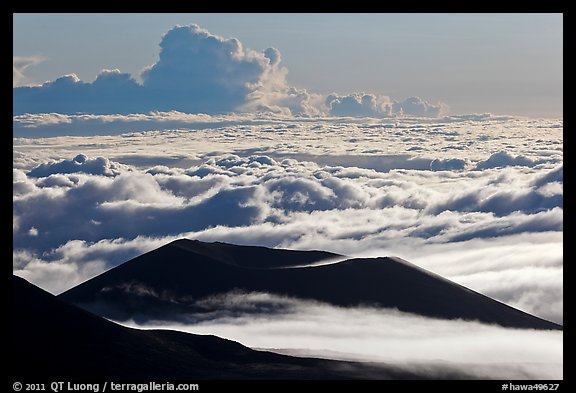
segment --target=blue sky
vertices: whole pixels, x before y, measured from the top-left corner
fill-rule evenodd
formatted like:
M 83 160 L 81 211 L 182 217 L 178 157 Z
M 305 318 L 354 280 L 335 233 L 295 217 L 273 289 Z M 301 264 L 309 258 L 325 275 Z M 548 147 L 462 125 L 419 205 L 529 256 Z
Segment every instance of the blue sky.
M 321 94 L 367 92 L 402 100 L 414 95 L 432 102 L 443 102 L 449 105 L 451 114 L 477 113 L 512 114 L 553 117 L 562 116 L 563 52 L 563 14 L 14 14 L 14 57 L 38 56 L 45 60 L 24 70 L 28 83 L 40 83 L 72 72 L 85 81 L 93 81 L 101 69 L 117 68 L 137 78 L 143 68 L 157 61 L 161 36 L 176 25 L 197 24 L 218 36 L 239 38 L 244 47 L 260 51 L 273 46 L 281 51 L 283 64 L 289 71 L 287 79 L 291 85 Z

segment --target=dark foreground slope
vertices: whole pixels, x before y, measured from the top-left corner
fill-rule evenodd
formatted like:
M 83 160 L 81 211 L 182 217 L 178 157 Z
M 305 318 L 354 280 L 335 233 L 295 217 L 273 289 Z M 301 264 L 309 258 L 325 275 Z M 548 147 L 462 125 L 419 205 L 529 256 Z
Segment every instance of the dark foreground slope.
M 523 312 L 424 270 L 398 258 L 351 259 L 331 264 L 305 267 L 287 267 L 307 264 L 319 259 L 323 255 L 255 247 L 234 246 L 221 243 L 207 243 L 182 239 L 133 259 L 92 279 L 60 295 L 62 299 L 69 301 L 100 315 L 119 320 L 169 319 L 183 314 L 214 311 L 199 306 L 198 300 L 231 291 L 262 292 L 320 301 L 340 306 L 370 305 L 397 309 L 426 316 L 448 319 L 476 320 L 508 327 L 542 329 L 562 329 L 558 325 Z M 326 258 L 338 256 L 326 254 Z
M 12 282 L 12 355 L 10 359 L 12 377 L 16 380 L 29 380 L 34 377 L 44 377 L 53 380 L 70 380 L 86 378 L 120 379 L 143 378 L 147 380 L 174 378 L 190 380 L 201 379 L 405 379 L 438 378 L 457 379 L 470 377 L 460 372 L 445 370 L 440 367 L 428 368 L 426 374 L 399 369 L 390 366 L 294 357 L 252 350 L 236 342 L 212 336 L 195 335 L 166 330 L 139 330 L 127 328 L 103 319 L 62 301 L 22 279 L 14 276 Z

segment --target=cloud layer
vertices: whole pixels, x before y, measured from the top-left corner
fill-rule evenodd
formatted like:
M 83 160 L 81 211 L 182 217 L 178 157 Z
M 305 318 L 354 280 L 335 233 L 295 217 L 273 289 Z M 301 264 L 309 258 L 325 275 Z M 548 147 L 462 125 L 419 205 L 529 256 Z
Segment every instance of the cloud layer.
M 56 294 L 125 261 L 181 237 L 211 241 L 309 250 L 320 249 L 352 256 L 398 256 L 470 288 L 541 317 L 563 323 L 563 169 L 562 122 L 476 115 L 435 119 L 410 118 L 296 118 L 285 115 L 191 115 L 178 112 L 160 112 L 143 115 L 28 115 L 15 118 L 19 128 L 56 133 L 78 128 L 95 134 L 89 137 L 15 138 L 13 162 L 13 271 Z M 208 299 L 196 299 L 220 310 L 209 315 L 191 316 L 193 324 L 176 326 L 159 323 L 145 327 L 165 327 L 224 336 L 251 346 L 306 356 L 385 361 L 411 369 L 435 370 L 440 365 L 482 378 L 523 379 L 562 378 L 562 333 L 505 329 L 468 322 L 427 319 L 391 310 L 360 308 L 349 310 L 262 294 L 224 295 Z M 277 307 L 274 317 L 251 312 L 261 304 Z
M 129 326 L 152 328 L 167 328 L 199 334 L 213 334 L 238 341 L 248 346 L 303 356 L 315 356 L 338 359 L 385 362 L 411 369 L 441 364 L 447 368 L 455 368 L 479 378 L 514 379 L 562 379 L 563 333 L 559 332 L 509 329 L 472 322 L 442 320 L 423 317 L 390 309 L 364 308 L 341 308 L 319 303 L 275 296 L 264 293 L 231 293 L 200 300 L 201 305 L 217 311 L 189 316 L 190 322 L 186 324 L 170 324 L 160 321 L 140 325 L 128 321 Z M 276 311 L 270 312 L 259 312 L 263 309 Z
M 196 25 L 174 27 L 162 37 L 158 61 L 144 69 L 141 74 L 142 83 L 138 83 L 132 76 L 115 69 L 102 71 L 93 82 L 82 82 L 74 74 L 66 75 L 38 86 L 15 87 L 13 91 L 13 114 L 46 113 L 73 114 L 77 113 L 112 114 L 146 113 L 152 111 L 177 111 L 189 113 L 269 112 L 287 114 L 317 115 L 322 114 L 379 117 L 394 115 L 406 115 L 436 117 L 447 107 L 443 104 L 433 105 L 415 96 L 401 102 L 393 101 L 387 97 L 349 95 L 342 97 L 332 95 L 326 98 L 289 85 L 286 79 L 287 69 L 281 65 L 282 56 L 276 48 L 268 48 L 261 52 L 245 49 L 238 39 L 217 36 Z M 26 82 L 24 72 L 27 67 L 37 63 L 39 58 L 14 58 L 14 87 Z
M 290 159 L 277 159 L 264 155 L 216 155 L 188 168 L 156 166 L 141 169 L 98 157 L 77 155 L 73 158 L 41 164 L 28 171 L 15 169 L 13 177 L 14 203 L 14 269 L 23 276 L 53 291 L 61 291 L 96 273 L 173 239 L 184 236 L 206 240 L 302 249 L 323 249 L 350 255 L 398 255 L 518 307 L 558 322 L 562 321 L 562 274 L 563 185 L 562 168 L 551 163 L 538 169 L 516 166 L 478 170 L 471 164 L 468 170 L 436 171 L 432 169 L 380 171 L 355 167 L 334 166 Z M 474 255 L 468 255 L 470 247 L 479 251 Z M 508 248 L 511 243 L 518 249 L 511 252 Z

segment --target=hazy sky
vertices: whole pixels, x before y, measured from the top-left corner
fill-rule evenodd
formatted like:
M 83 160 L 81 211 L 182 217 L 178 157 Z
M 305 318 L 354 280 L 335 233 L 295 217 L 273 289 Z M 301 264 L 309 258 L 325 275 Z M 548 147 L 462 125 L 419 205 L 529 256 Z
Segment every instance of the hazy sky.
M 262 50 L 271 46 L 278 48 L 289 71 L 288 80 L 291 84 L 315 92 L 344 94 L 362 91 L 387 95 L 399 100 L 416 95 L 432 102 L 441 101 L 449 105 L 451 114 L 475 113 L 514 114 L 533 116 L 562 116 L 563 52 L 563 14 L 14 14 L 13 56 L 40 56 L 45 61 L 24 70 L 29 82 L 38 83 L 71 73 L 77 74 L 83 80 L 91 82 L 102 68 L 117 68 L 137 77 L 142 69 L 157 60 L 160 39 L 172 26 L 195 23 L 220 36 L 238 38 L 247 48 Z

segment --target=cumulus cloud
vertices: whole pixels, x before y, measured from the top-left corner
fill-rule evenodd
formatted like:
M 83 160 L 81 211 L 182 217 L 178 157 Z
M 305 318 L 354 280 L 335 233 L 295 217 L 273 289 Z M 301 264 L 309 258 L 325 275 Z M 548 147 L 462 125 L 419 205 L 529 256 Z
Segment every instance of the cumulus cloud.
M 432 104 L 417 97 L 412 97 L 400 102 L 385 97 L 368 94 L 354 94 L 343 96 L 331 95 L 327 97 L 290 85 L 286 78 L 288 71 L 282 64 L 282 55 L 277 48 L 268 48 L 260 52 L 244 48 L 238 39 L 217 36 L 196 25 L 174 27 L 161 38 L 158 62 L 144 68 L 141 74 L 142 84 L 138 83 L 132 76 L 117 69 L 101 71 L 93 82 L 80 81 L 74 74 L 66 75 L 38 86 L 17 87 L 26 79 L 23 72 L 28 67 L 39 62 L 40 58 L 14 58 L 13 116 L 31 113 L 48 113 L 71 114 L 80 113 L 103 114 L 119 114 L 142 113 L 153 111 L 176 111 L 190 113 L 269 112 L 279 114 L 330 115 L 341 116 L 386 117 L 392 115 L 434 117 L 440 116 L 447 107 L 443 104 Z
M 35 190 L 36 188 L 35 184 L 28 178 L 24 172 L 14 169 L 13 172 L 13 196 L 18 197 L 16 196 L 27 194 Z
M 430 164 L 430 169 L 434 171 L 453 170 L 461 170 L 465 169 L 469 162 L 470 161 L 466 159 L 454 158 L 447 159 L 434 159 Z
M 340 308 L 321 303 L 276 296 L 264 293 L 232 293 L 196 300 L 197 304 L 214 311 L 189 315 L 188 323 L 178 324 L 156 321 L 140 325 L 129 321 L 130 326 L 149 328 L 168 328 L 200 334 L 213 334 L 238 341 L 248 346 L 280 352 L 337 359 L 386 362 L 411 368 L 443 361 L 447 367 L 460 367 L 467 372 L 480 378 L 551 379 L 562 378 L 563 332 L 556 332 L 509 329 L 472 322 L 442 320 L 423 317 L 390 309 L 360 307 L 354 308 Z M 497 376 L 488 374 L 489 369 L 492 373 L 498 369 Z M 145 292 L 145 296 L 154 296 L 149 292 Z
M 241 180 L 231 186 L 225 183 L 216 183 L 218 187 L 210 192 L 184 198 L 173 194 L 168 187 L 162 189 L 163 179 L 158 181 L 150 174 L 128 171 L 116 176 L 90 176 L 85 174 L 68 176 L 70 186 L 51 187 L 43 181 L 35 184 L 42 187 L 37 191 L 14 197 L 14 213 L 17 217 L 21 230 L 29 226 L 34 226 L 40 235 L 35 238 L 35 245 L 30 243 L 27 247 L 53 247 L 71 238 L 93 241 L 111 236 L 116 237 L 144 235 L 150 236 L 176 234 L 188 230 L 195 230 L 214 225 L 242 226 L 250 224 L 265 214 L 268 208 L 261 200 L 267 197 L 259 185 L 242 184 Z M 16 237 L 16 247 L 23 247 L 30 238 Z M 59 163 L 66 170 L 77 165 L 75 160 Z M 97 165 L 99 160 L 94 159 L 96 171 L 101 172 L 103 168 Z M 184 190 L 176 194 L 187 195 L 190 190 Z M 55 164 L 46 170 L 54 169 Z M 179 186 L 173 182 L 172 187 Z
M 476 170 L 481 170 L 493 168 L 499 168 L 509 166 L 520 166 L 533 167 L 539 163 L 533 160 L 522 155 L 514 156 L 506 151 L 501 151 L 493 154 L 487 159 L 483 161 L 478 162 L 476 166 Z
M 224 113 L 239 110 L 266 110 L 302 113 L 311 110 L 313 97 L 305 91 L 289 86 L 285 79 L 287 70 L 280 65 L 281 55 L 277 49 L 271 47 L 262 52 L 245 49 L 237 39 L 216 36 L 196 25 L 174 27 L 162 37 L 158 62 L 144 69 L 141 75 L 143 83 L 139 84 L 130 75 L 116 70 L 103 70 L 93 82 L 82 82 L 74 75 L 68 75 L 36 87 L 18 87 L 13 90 L 14 105 L 13 110 L 15 116 L 27 113 L 48 113 L 73 114 L 78 112 L 97 114 L 123 114 L 173 110 L 191 113 Z M 15 59 L 15 76 L 17 70 Z
M 556 183 L 563 184 L 563 165 L 562 165 L 553 170 L 540 176 L 534 180 L 533 185 L 540 187 L 546 186 L 548 184 L 552 184 Z
M 378 97 L 372 94 L 354 94 L 343 96 L 333 94 L 326 97 L 325 103 L 332 115 L 341 116 L 375 117 L 385 117 L 390 116 L 392 112 L 391 108 L 392 104 L 391 100 L 387 97 Z
M 13 56 L 13 87 L 21 86 L 29 82 L 28 78 L 25 74 L 26 69 L 32 66 L 39 64 L 45 60 L 43 57 L 37 56 L 30 56 L 26 57 L 20 56 Z
M 425 101 L 418 97 L 411 97 L 403 101 L 398 102 L 386 96 L 379 96 L 372 94 L 357 93 L 348 95 L 342 96 L 334 94 L 328 95 L 324 101 L 331 115 L 340 116 L 374 117 L 377 118 L 395 116 L 439 117 L 447 111 L 448 107 L 444 103 L 434 104 Z
M 80 154 L 70 160 L 64 160 L 57 162 L 42 164 L 32 169 L 28 174 L 28 176 L 38 178 L 43 177 L 47 177 L 53 174 L 83 173 L 104 176 L 115 176 L 120 174 L 122 168 L 126 169 L 126 166 L 109 161 L 106 157 L 97 157 L 93 159 L 89 159 L 85 154 Z M 69 185 L 65 181 L 62 185 Z M 58 183 L 52 183 L 56 185 Z
M 436 117 L 440 116 L 447 111 L 448 108 L 446 104 L 440 103 L 436 104 L 432 104 L 417 97 L 410 97 L 403 101 L 392 103 L 392 110 L 396 113 L 400 115 L 432 117 Z
M 487 187 L 479 192 L 470 190 L 453 194 L 445 200 L 439 201 L 435 204 L 431 204 L 428 208 L 430 212 L 436 214 L 445 211 L 471 211 L 490 212 L 500 217 L 509 215 L 514 212 L 537 213 L 551 210 L 557 207 L 563 207 L 563 196 L 560 190 L 556 193 L 542 192 L 542 188 L 532 188 L 521 190 L 515 190 L 511 189 L 504 191 L 497 190 L 493 187 Z
M 161 42 L 159 60 L 153 65 L 142 72 L 144 86 L 161 94 L 155 110 L 166 110 L 195 111 L 208 113 L 232 111 L 244 102 L 247 95 L 253 91 L 261 81 L 264 73 L 274 73 L 269 69 L 277 65 L 263 54 L 244 50 L 242 44 L 235 38 L 226 39 L 212 34 L 196 25 L 189 26 L 177 26 L 164 35 Z
M 557 285 L 562 279 L 562 271 L 552 266 L 532 267 L 513 268 L 499 271 L 490 271 L 478 272 L 454 278 L 462 284 L 473 287 L 484 293 L 490 293 L 508 304 L 523 310 L 528 309 L 546 319 L 554 319 L 563 313 L 563 292 L 562 287 Z
M 32 282 L 38 283 L 45 289 L 57 294 L 66 290 L 114 266 L 141 254 L 162 246 L 167 242 L 165 238 L 138 237 L 128 240 L 120 238 L 111 240 L 104 239 L 96 242 L 88 242 L 81 240 L 70 240 L 55 248 L 43 255 L 37 252 L 20 249 L 13 251 L 13 267 L 14 273 Z
M 140 85 L 128 74 L 122 73 L 117 70 L 104 70 L 98 76 L 94 82 L 83 82 L 74 74 L 63 76 L 53 81 L 47 82 L 39 86 L 29 86 L 13 88 L 13 111 L 15 115 L 26 113 L 52 113 L 71 114 L 79 112 L 100 113 L 125 113 L 138 112 L 147 107 L 142 105 L 141 100 L 145 100 L 144 88 Z

